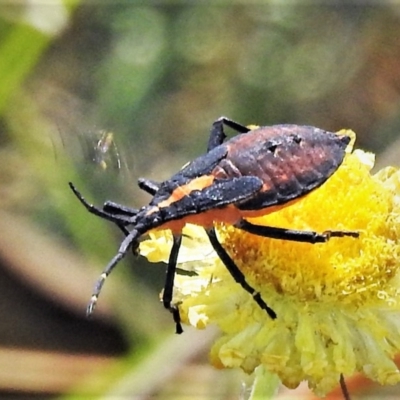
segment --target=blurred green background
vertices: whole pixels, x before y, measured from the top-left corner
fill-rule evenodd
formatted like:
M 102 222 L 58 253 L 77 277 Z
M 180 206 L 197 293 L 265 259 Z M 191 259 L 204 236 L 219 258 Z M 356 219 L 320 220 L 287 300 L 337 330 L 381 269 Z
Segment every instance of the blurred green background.
M 265 125 L 287 123 L 314 125 L 327 130 L 352 129 L 358 133 L 358 146 L 378 153 L 378 165 L 400 165 L 400 3 L 382 0 L 379 5 L 363 5 L 358 1 L 332 1 L 327 4 L 296 1 L 219 2 L 51 1 L 0 2 L 0 397 L 7 399 L 57 398 L 236 399 L 243 390 L 241 373 L 215 371 L 207 365 L 207 349 L 216 332 L 210 329 L 199 333 L 187 328 L 184 334 L 176 337 L 171 319 L 158 300 L 166 267 L 129 256 L 107 282 L 93 320 L 85 319 L 85 308 L 95 280 L 116 251 L 121 235 L 115 227 L 88 214 L 70 192 L 67 181 L 73 181 L 91 202 L 100 205 L 108 199 L 139 208 L 150 198 L 135 186 L 139 175 L 160 181 L 168 177 L 190 159 L 204 152 L 211 123 L 222 114 L 244 124 Z M 400 389 L 371 386 L 364 382 L 361 388 L 354 384 L 354 398 L 397 398 Z M 307 390 L 281 393 L 282 398 L 307 396 Z M 113 133 L 113 142 L 100 142 L 104 131 Z

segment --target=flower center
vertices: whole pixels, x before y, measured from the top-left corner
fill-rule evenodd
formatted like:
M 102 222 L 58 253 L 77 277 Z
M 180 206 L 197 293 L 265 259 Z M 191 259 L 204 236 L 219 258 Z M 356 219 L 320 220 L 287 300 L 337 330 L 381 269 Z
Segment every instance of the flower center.
M 391 210 L 391 193 L 381 183 L 370 176 L 368 168 L 354 155 L 349 155 L 342 166 L 325 184 L 294 204 L 270 215 L 249 220 L 254 224 L 303 230 L 311 230 L 321 232 L 332 230 L 348 230 L 360 232 L 360 238 L 331 238 L 327 243 L 311 244 L 265 238 L 247 233 L 229 226 L 219 226 L 219 233 L 224 246 L 254 288 L 268 296 L 272 291 L 279 295 L 296 297 L 300 301 L 335 301 L 339 299 L 345 303 L 359 304 L 369 301 L 383 300 L 390 303 L 397 292 L 392 288 L 391 281 L 398 272 L 397 262 L 400 251 L 396 238 L 391 238 L 387 221 L 387 217 Z

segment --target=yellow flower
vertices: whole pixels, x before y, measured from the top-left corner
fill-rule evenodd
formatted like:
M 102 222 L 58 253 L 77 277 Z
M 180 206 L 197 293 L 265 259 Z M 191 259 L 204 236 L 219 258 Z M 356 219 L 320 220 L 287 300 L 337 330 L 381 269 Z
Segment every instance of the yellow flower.
M 374 160 L 373 155 L 358 150 L 347 154 L 342 165 L 326 183 L 295 203 L 267 216 L 248 220 L 255 224 L 321 232 L 328 230 L 348 230 L 360 232 L 360 238 L 331 238 L 329 242 L 315 245 L 259 237 L 227 225 L 217 225 L 219 240 L 245 276 L 248 283 L 261 294 L 262 298 L 278 315 L 273 321 L 234 280 L 213 250 L 204 231 L 199 227 L 186 224 L 178 268 L 196 272 L 193 276 L 181 275 L 176 276 L 174 302 L 178 303 L 182 321 L 201 329 L 210 324 L 219 326 L 223 336 L 211 348 L 211 363 L 218 368 L 238 367 L 251 374 L 258 365 L 277 375 L 283 384 L 290 388 L 296 388 L 304 379 L 317 395 L 324 395 L 338 384 L 340 375 L 349 376 L 358 371 L 381 384 L 394 384 L 400 381 L 400 371 L 392 360 L 400 349 L 400 172 L 394 168 L 387 168 L 374 175 L 370 173 Z M 141 246 L 141 252 L 152 261 L 167 260 L 173 237 L 168 231 L 156 231 Z

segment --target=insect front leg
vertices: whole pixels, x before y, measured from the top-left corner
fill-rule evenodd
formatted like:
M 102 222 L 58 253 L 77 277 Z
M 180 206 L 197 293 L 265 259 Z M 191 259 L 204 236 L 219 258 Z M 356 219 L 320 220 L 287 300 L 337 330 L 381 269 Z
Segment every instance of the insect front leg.
M 160 187 L 160 184 L 152 180 L 151 180 L 144 178 L 139 178 L 138 180 L 138 184 L 139 188 L 154 196 L 156 194 Z
M 136 216 L 139 211 L 139 209 L 132 208 L 110 201 L 106 201 L 103 205 L 103 206 L 102 210 L 110 214 L 117 215 L 123 215 L 127 216 L 132 217 Z
M 166 277 L 165 284 L 162 296 L 162 300 L 164 307 L 172 313 L 174 321 L 176 325 L 176 334 L 182 334 L 183 330 L 180 317 L 179 310 L 176 305 L 171 305 L 173 297 L 173 292 L 175 275 L 176 271 L 177 260 L 182 240 L 182 235 L 173 235 L 173 243 L 169 258 L 168 264 L 166 272 Z
M 313 231 L 305 231 L 288 229 L 275 227 L 255 225 L 250 223 L 243 219 L 234 225 L 236 227 L 252 234 L 269 238 L 301 242 L 313 244 L 318 243 L 325 243 L 332 237 L 348 237 L 359 238 L 359 232 L 355 231 L 342 231 L 328 230 L 322 233 L 320 233 Z
M 250 131 L 250 129 L 242 125 L 223 116 L 215 121 L 212 125 L 207 150 L 207 152 L 220 145 L 223 143 L 226 137 L 223 126 L 225 125 L 231 128 L 240 133 L 246 133 Z
M 108 212 L 93 205 L 87 202 L 83 196 L 71 182 L 69 182 L 69 185 L 74 194 L 89 212 L 102 218 L 113 222 L 119 225 L 128 225 L 132 223 L 130 215 L 124 215 L 119 212 L 115 213 L 115 206 L 113 212 Z M 124 207 L 123 206 L 117 208 L 120 210 Z
M 138 214 L 139 210 L 132 208 L 110 201 L 106 201 L 103 205 L 102 210 L 107 213 L 116 216 L 134 217 Z M 131 225 L 130 223 L 118 221 L 113 221 L 124 234 L 126 236 L 128 236 L 130 232 L 127 226 Z M 137 245 L 132 247 L 133 254 L 137 255 Z
M 219 242 L 214 228 L 213 228 L 206 231 L 210 241 L 213 247 L 217 254 L 224 264 L 236 282 L 241 285 L 243 289 L 250 293 L 255 301 L 260 307 L 261 309 L 265 310 L 271 319 L 275 319 L 277 316 L 274 310 L 271 309 L 264 301 L 261 297 L 260 293 L 258 292 L 247 283 L 244 275 L 237 266 Z

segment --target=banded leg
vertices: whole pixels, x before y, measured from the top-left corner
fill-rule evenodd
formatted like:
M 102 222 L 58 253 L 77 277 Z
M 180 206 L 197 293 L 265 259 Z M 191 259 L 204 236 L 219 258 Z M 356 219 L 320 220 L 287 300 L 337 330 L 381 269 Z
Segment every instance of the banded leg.
M 240 133 L 246 133 L 250 131 L 250 129 L 238 123 L 227 118 L 222 116 L 215 121 L 212 126 L 210 133 L 209 141 L 208 143 L 207 152 L 220 145 L 223 143 L 226 136 L 223 127 L 225 125 L 231 128 Z
M 261 308 L 267 312 L 271 319 L 275 319 L 277 316 L 274 310 L 271 309 L 264 301 L 261 297 L 260 293 L 255 291 L 246 281 L 244 274 L 240 270 L 219 242 L 214 228 L 213 228 L 206 231 L 210 241 L 217 254 L 224 264 L 236 282 L 241 285 L 243 289 L 250 293 L 255 301 Z
M 325 243 L 332 237 L 348 237 L 359 238 L 359 232 L 353 231 L 338 231 L 328 230 L 322 233 L 314 232 L 316 231 L 308 231 L 294 230 L 282 228 L 256 225 L 252 224 L 245 220 L 242 220 L 234 226 L 252 234 L 269 238 L 286 240 L 313 244 L 318 243 Z
M 176 325 L 176 333 L 180 335 L 183 331 L 180 318 L 179 310 L 176 306 L 171 304 L 173 298 L 173 294 L 174 282 L 176 270 L 177 260 L 182 240 L 182 235 L 173 235 L 173 243 L 169 258 L 168 264 L 166 272 L 166 277 L 162 300 L 164 307 L 172 313 L 174 321 Z

